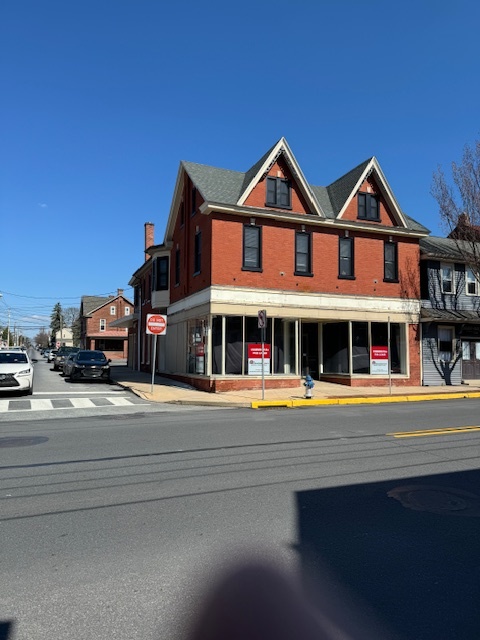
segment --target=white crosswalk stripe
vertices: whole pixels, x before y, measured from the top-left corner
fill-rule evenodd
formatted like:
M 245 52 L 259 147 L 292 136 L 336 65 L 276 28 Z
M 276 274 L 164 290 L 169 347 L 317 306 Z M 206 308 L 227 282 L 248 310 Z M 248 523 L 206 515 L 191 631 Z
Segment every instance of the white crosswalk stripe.
M 88 398 L 83 398 L 73 397 L 57 399 L 30 398 L 26 399 L 0 399 L 0 414 L 9 412 L 13 413 L 45 411 L 52 410 L 78 409 L 93 408 L 101 410 L 106 407 L 121 406 L 137 406 L 145 403 L 135 402 L 126 397 L 110 396 L 105 396 L 102 398 L 94 398 L 101 403 L 99 404 Z M 106 404 L 100 401 L 106 400 Z
M 110 402 L 114 405 L 120 406 L 124 406 L 132 404 L 130 400 L 128 398 L 122 397 L 111 397 L 113 398 L 108 398 Z
M 32 399 L 30 400 L 31 406 L 31 410 L 35 411 L 48 410 L 53 409 L 52 404 L 50 400 L 44 399 Z
M 93 407 L 96 405 L 88 398 L 71 398 L 70 401 L 75 408 L 86 408 Z

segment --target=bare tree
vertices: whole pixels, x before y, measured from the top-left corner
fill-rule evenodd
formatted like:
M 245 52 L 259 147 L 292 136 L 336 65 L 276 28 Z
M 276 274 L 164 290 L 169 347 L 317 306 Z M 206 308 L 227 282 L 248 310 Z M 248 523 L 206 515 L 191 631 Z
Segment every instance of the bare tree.
M 63 310 L 63 316 L 66 327 L 71 328 L 73 327 L 79 316 L 79 311 L 80 311 L 78 307 L 69 307 Z
M 480 140 L 477 140 L 472 146 L 466 145 L 460 163 L 452 162 L 452 173 L 453 185 L 448 182 L 440 166 L 434 174 L 431 193 L 439 205 L 439 212 L 442 225 L 448 237 L 454 239 L 465 263 L 469 265 L 476 276 L 480 279 Z
M 39 333 L 35 336 L 34 340 L 36 344 L 43 348 L 47 348 L 49 343 L 49 334 L 47 333 L 45 328 L 42 328 Z

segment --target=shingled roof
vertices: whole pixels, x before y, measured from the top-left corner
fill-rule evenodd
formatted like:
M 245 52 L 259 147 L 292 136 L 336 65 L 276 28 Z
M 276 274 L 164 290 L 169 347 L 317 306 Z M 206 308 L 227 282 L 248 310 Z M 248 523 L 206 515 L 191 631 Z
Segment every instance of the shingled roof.
M 117 296 L 100 297 L 98 296 L 82 296 L 81 301 L 84 316 L 88 315 L 98 308 L 106 304 Z
M 191 162 L 183 161 L 181 165 L 190 177 L 206 202 L 213 204 L 229 206 L 236 206 L 243 193 L 277 145 L 273 145 L 247 172 L 234 171 Z M 308 185 L 327 219 L 336 219 L 344 206 L 368 165 L 373 159 L 369 158 L 327 186 Z M 409 216 L 401 212 L 404 217 L 407 229 L 417 232 L 428 234 L 430 230 Z
M 453 239 L 433 236 L 420 239 L 420 250 L 422 256 L 427 257 L 450 260 L 455 260 L 459 262 L 465 262 L 465 255 L 461 250 L 462 242 Z M 466 246 L 464 250 L 468 250 Z

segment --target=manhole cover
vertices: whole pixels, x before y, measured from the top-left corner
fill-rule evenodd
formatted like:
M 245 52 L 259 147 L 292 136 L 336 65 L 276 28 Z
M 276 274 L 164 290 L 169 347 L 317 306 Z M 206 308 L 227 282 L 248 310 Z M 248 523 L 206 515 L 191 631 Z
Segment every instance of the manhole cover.
M 0 437 L 0 448 L 7 448 L 20 447 L 31 446 L 47 442 L 50 438 L 40 436 L 32 437 L 24 436 L 26 437 Z
M 388 496 L 397 500 L 406 508 L 418 511 L 425 511 L 436 514 L 445 515 L 480 517 L 480 498 L 476 495 L 459 489 L 439 486 L 425 485 L 409 485 L 397 487 L 391 490 L 387 493 Z

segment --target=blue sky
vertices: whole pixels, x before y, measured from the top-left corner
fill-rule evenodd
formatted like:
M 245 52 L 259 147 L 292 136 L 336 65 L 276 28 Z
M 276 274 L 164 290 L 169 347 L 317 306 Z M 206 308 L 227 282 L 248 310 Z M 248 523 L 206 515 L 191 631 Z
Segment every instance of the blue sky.
M 155 222 L 155 243 L 162 242 L 180 160 L 187 160 L 245 172 L 281 137 L 285 136 L 308 181 L 325 186 L 370 156 L 376 155 L 403 210 L 439 235 L 443 235 L 430 187 L 437 165 L 447 168 L 480 134 L 480 100 L 478 31 L 480 2 L 462 0 L 370 1 L 345 0 L 245 1 L 163 2 L 159 0 L 4 0 L 0 12 L 0 252 L 0 325 L 6 325 L 7 315 L 28 335 L 35 335 L 41 325 L 48 328 L 50 313 L 57 300 L 65 307 L 79 306 L 81 295 L 107 295 L 122 287 L 129 294 L 128 280 L 143 260 L 144 221 Z

